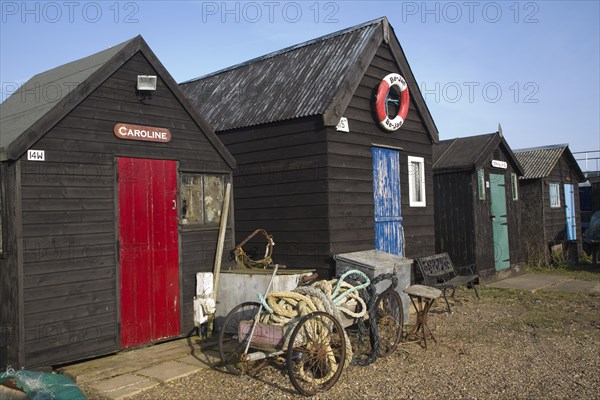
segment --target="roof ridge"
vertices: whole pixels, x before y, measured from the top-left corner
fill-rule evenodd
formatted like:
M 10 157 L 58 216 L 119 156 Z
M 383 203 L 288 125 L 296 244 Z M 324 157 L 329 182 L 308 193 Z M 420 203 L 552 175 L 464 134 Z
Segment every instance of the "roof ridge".
M 568 143 L 564 143 L 562 144 L 546 145 L 526 148 L 516 149 L 512 149 L 513 153 L 521 152 L 536 151 L 541 150 L 556 149 L 560 149 L 560 148 L 564 149 L 568 147 L 569 145 Z
M 378 24 L 388 19 L 384 16 L 366 22 L 358 25 L 353 26 L 306 41 L 256 57 L 252 59 L 203 75 L 178 83 L 182 85 L 205 79 L 219 74 L 237 69 L 248 65 L 284 54 L 298 49 L 304 47 L 350 33 L 367 27 L 373 25 Z
M 432 165 L 432 168 L 435 168 L 435 165 L 439 163 L 446 155 L 449 151 L 456 143 L 459 138 L 453 138 L 455 139 L 450 139 L 448 140 L 453 140 L 438 158 Z M 439 146 L 439 141 L 438 144 Z
M 110 51 L 116 47 L 123 46 L 139 37 L 141 35 L 137 35 L 137 36 L 99 51 L 95 52 L 74 60 L 65 63 L 49 69 L 38 73 L 34 75 L 26 81 L 29 81 L 38 76 L 48 74 L 54 71 L 65 67 L 71 64 L 77 63 L 91 57 L 97 56 L 102 53 Z
M 462 136 L 448 139 L 440 140 L 440 144 L 442 142 L 453 140 L 467 140 L 472 138 L 481 137 L 485 136 L 494 135 L 499 132 L 494 132 L 490 133 L 481 134 L 466 136 Z

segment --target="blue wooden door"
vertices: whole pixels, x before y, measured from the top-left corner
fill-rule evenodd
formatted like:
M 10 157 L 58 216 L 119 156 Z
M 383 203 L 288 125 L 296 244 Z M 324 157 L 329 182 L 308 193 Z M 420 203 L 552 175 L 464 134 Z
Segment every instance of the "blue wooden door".
M 375 248 L 388 253 L 398 255 L 403 255 L 403 243 L 400 187 L 400 173 L 399 152 L 394 150 L 374 147 L 372 150 L 373 160 L 373 176 L 375 215 Z
M 575 213 L 574 188 L 574 184 L 564 184 L 565 203 L 566 219 L 566 231 L 568 240 L 577 240 L 577 231 Z

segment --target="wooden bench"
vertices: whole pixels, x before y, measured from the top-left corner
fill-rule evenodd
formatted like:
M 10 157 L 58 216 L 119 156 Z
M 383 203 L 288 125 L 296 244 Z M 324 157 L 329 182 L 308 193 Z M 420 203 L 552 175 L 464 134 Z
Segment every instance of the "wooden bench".
M 422 279 L 425 285 L 437 288 L 442 290 L 442 295 L 446 303 L 449 314 L 451 310 L 446 294 L 447 289 L 452 289 L 452 298 L 457 287 L 462 286 L 470 287 L 474 289 L 476 297 L 479 299 L 479 295 L 474 282 L 480 277 L 474 270 L 474 265 L 468 266 L 457 272 L 448 254 L 446 253 L 436 254 L 436 255 L 418 258 L 415 259 L 416 263 L 421 274 Z

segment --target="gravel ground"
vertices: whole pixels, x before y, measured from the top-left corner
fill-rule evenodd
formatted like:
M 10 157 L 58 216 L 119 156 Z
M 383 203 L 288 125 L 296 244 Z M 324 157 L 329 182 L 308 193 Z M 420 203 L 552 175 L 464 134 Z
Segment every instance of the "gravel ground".
M 467 291 L 457 292 L 452 315 L 445 314 L 442 300 L 431 311 L 429 323 L 438 343 L 430 343 L 427 351 L 414 343 L 405 344 L 388 357 L 366 367 L 352 366 L 346 368 L 339 381 L 330 391 L 314 396 L 314 399 L 581 399 L 599 399 L 600 388 L 600 296 L 580 293 L 535 293 L 497 290 L 482 288 L 482 300 L 477 300 Z M 283 369 L 278 365 L 266 367 L 256 378 L 233 376 L 218 370 L 207 370 L 177 381 L 161 385 L 134 397 L 135 400 L 178 399 L 292 399 L 305 398 L 296 394 Z

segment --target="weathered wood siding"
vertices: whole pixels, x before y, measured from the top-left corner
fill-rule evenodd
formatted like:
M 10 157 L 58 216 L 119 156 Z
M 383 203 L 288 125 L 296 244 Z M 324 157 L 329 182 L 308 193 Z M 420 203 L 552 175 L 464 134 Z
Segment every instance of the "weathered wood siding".
M 524 260 L 529 264 L 535 265 L 544 264 L 547 260 L 547 246 L 544 233 L 544 207 L 550 205 L 539 200 L 543 198 L 543 182 L 539 179 L 534 180 L 520 180 L 519 185 L 519 190 L 522 219 L 522 243 Z
M 436 253 L 447 252 L 456 266 L 463 266 L 475 264 L 475 243 L 474 212 L 473 208 L 479 205 L 472 200 L 477 194 L 475 185 L 475 193 L 472 184 L 472 171 L 458 171 L 446 173 L 436 173 L 434 177 L 435 217 Z
M 20 350 L 22 343 L 20 336 L 23 332 L 20 325 L 20 305 L 22 272 L 20 268 L 20 223 L 20 214 L 18 182 L 18 164 L 13 162 L 2 162 L 0 166 L 0 194 L 2 202 L 2 223 L 4 234 L 3 252 L 0 256 L 0 366 L 4 367 L 8 365 L 15 366 L 20 365 Z
M 326 153 L 327 149 L 325 131 L 318 117 L 293 120 L 228 131 L 220 132 L 219 137 L 236 159 L 238 166 L 234 175 L 236 236 L 238 243 L 257 228 L 265 229 L 273 236 L 275 243 L 273 262 L 291 267 L 320 269 L 320 275 L 328 273 L 327 259 L 329 255 L 328 208 Z M 255 258 L 262 258 L 264 251 L 264 239 L 260 238 L 243 247 Z
M 22 160 L 23 241 L 25 358 L 25 367 L 54 364 L 112 352 L 119 348 L 118 219 L 116 196 L 116 157 L 129 157 L 179 160 L 179 172 L 209 172 L 231 174 L 230 169 L 159 76 L 157 91 L 142 103 L 135 95 L 136 75 L 141 74 L 159 75 L 141 53 L 137 53 L 38 142 L 34 148 L 46 151 L 46 163 Z M 180 228 L 182 334 L 188 333 L 193 327 L 192 299 L 195 291 L 195 272 L 212 270 L 218 227 L 206 229 L 185 226 Z M 116 139 L 112 128 L 119 122 L 170 128 L 173 138 L 169 143 L 153 143 Z M 226 248 L 234 245 L 230 228 Z
M 422 120 L 412 102 L 405 124 L 399 130 L 392 132 L 384 131 L 379 125 L 373 113 L 374 95 L 383 77 L 392 72 L 402 73 L 394 61 L 387 45 L 381 45 L 354 94 L 344 114 L 349 122 L 350 133 L 338 132 L 333 128 L 327 128 L 329 207 L 330 255 L 363 250 L 373 249 L 375 245 L 372 148 L 374 145 L 400 147 L 401 191 L 401 202 L 405 240 L 405 253 L 407 257 L 431 255 L 435 250 L 433 180 L 432 167 L 432 143 Z M 408 195 L 408 171 L 407 156 L 423 157 L 425 163 L 426 207 L 410 207 Z

